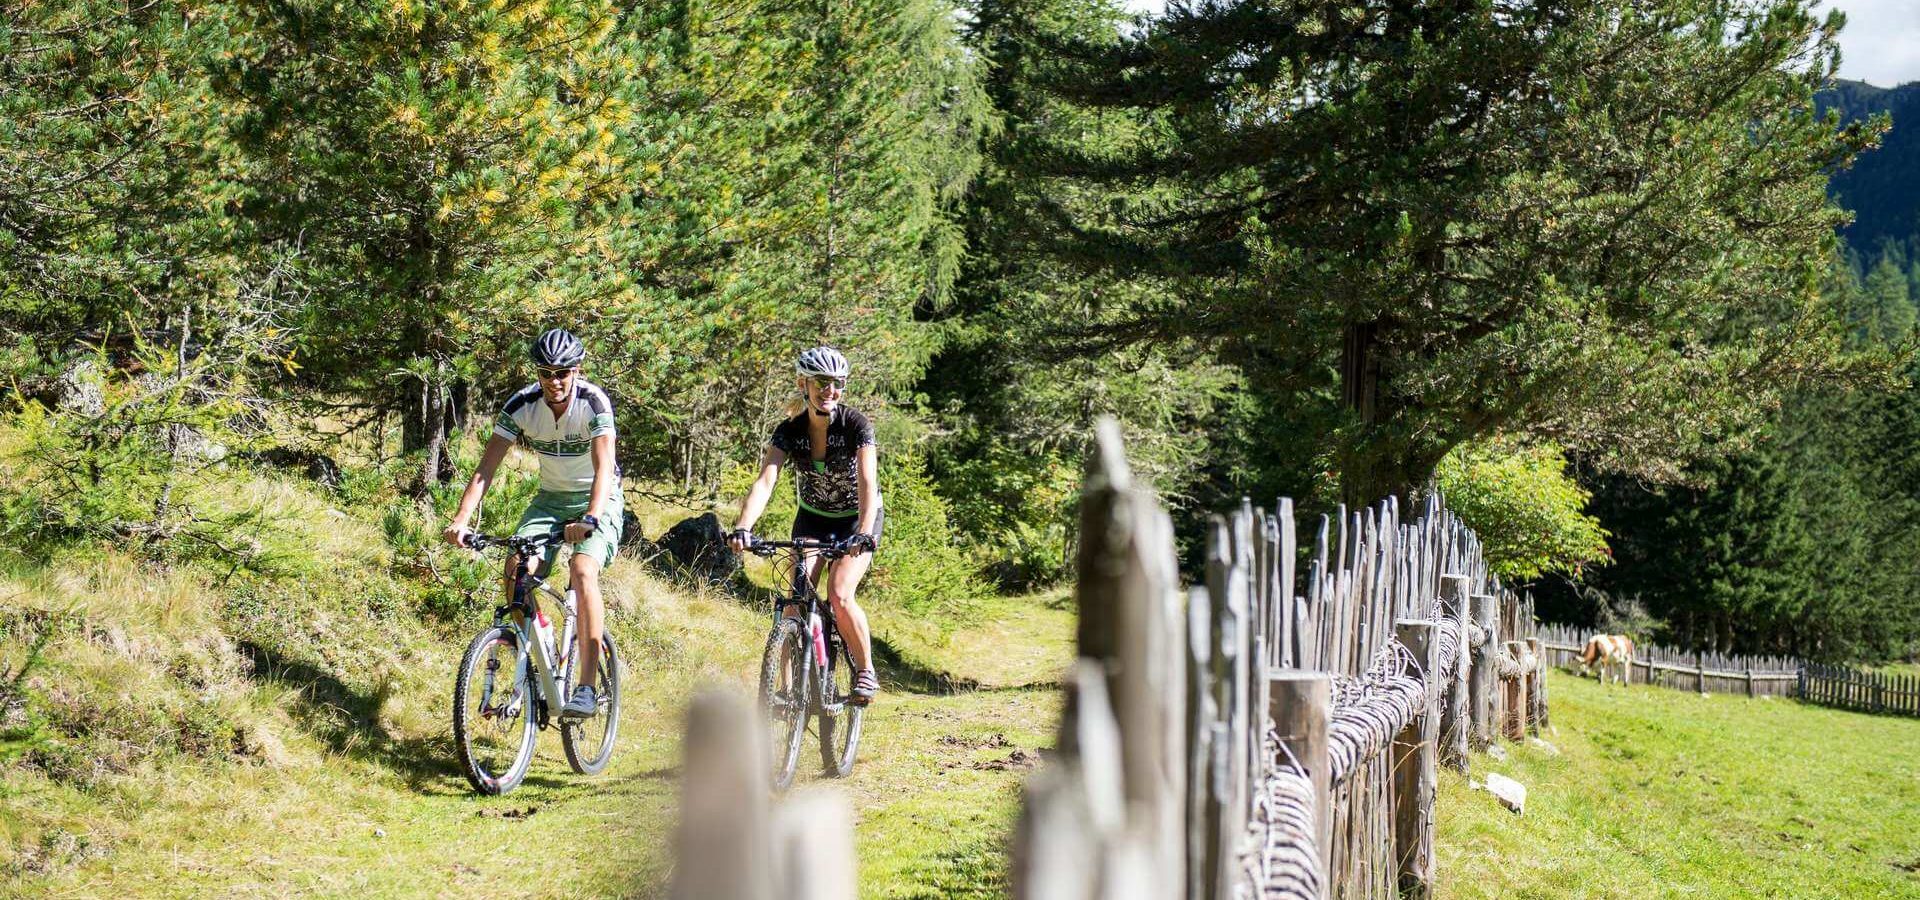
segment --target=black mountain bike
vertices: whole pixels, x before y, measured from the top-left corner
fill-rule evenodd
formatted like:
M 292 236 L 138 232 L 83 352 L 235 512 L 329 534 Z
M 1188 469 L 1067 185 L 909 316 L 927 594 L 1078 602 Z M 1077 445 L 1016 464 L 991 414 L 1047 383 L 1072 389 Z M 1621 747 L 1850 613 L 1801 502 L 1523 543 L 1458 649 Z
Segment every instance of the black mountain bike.
M 817 551 L 823 565 L 846 555 L 847 543 L 802 538 L 790 541 L 752 541 L 746 549 L 765 558 L 780 553 L 792 562 L 793 584 L 791 595 L 772 598 L 773 624 L 764 650 L 758 702 L 771 723 L 771 771 L 774 790 L 785 791 L 794 779 L 809 717 L 816 721 L 825 775 L 841 778 L 851 773 L 859 744 L 865 707 L 852 701 L 855 668 L 845 642 L 837 630 L 829 602 L 820 596 L 801 564 L 806 551 Z M 797 610 L 797 615 L 782 614 L 788 606 Z
M 586 719 L 561 718 L 558 714 L 572 690 L 577 651 L 573 625 L 576 608 L 572 590 L 563 595 L 544 582 L 545 571 L 534 573 L 529 564 L 563 536 L 559 530 L 536 537 L 501 537 L 473 534 L 467 545 L 476 550 L 505 546 L 518 555 L 513 594 L 508 603 L 495 609 L 493 623 L 473 639 L 464 656 L 455 683 L 453 719 L 457 753 L 468 781 L 483 794 L 503 794 L 520 784 L 533 760 L 538 731 L 558 722 L 564 753 L 576 774 L 596 775 L 606 767 L 614 748 L 620 707 L 619 660 L 610 631 L 603 630 L 597 691 L 598 714 Z M 538 599 L 544 594 L 561 614 L 551 630 L 535 627 L 544 620 Z

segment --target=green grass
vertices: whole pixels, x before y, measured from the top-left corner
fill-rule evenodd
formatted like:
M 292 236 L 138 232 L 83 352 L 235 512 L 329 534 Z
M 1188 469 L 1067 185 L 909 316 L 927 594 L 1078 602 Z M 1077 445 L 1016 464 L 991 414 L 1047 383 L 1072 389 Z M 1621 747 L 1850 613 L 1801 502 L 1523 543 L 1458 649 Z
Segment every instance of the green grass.
M 1438 802 L 1439 897 L 1446 898 L 1920 898 L 1920 721 L 1822 709 L 1787 700 L 1760 700 L 1641 686 L 1606 688 L 1556 672 L 1551 675 L 1552 741 L 1560 755 L 1519 744 L 1505 763 L 1476 755 L 1470 778 L 1497 771 L 1528 786 L 1525 816 L 1513 816 L 1455 774 L 1443 775 Z
M 1071 591 L 1063 588 L 1026 596 L 991 596 L 978 601 L 967 621 L 959 627 L 941 628 L 903 616 L 876 625 L 876 632 L 914 665 L 968 680 L 984 688 L 1047 687 L 1057 685 L 1074 656 L 1076 618 Z
M 523 787 L 504 798 L 474 797 L 455 767 L 447 709 L 456 660 L 492 602 L 433 607 L 449 617 L 426 614 L 429 584 L 444 598 L 460 596 L 445 554 L 430 559 L 393 550 L 394 532 L 417 545 L 422 522 L 384 530 L 394 507 L 335 508 L 324 494 L 277 478 L 244 476 L 231 481 L 232 499 L 276 510 L 269 537 L 287 552 L 276 572 L 232 577 L 199 565 L 153 566 L 115 548 L 93 547 L 45 561 L 0 556 L 0 677 L 19 670 L 34 634 L 54 623 L 40 662 L 24 682 L 63 751 L 0 761 L 0 896 L 105 897 L 304 896 L 417 897 L 493 893 L 511 896 L 661 896 L 669 879 L 683 704 L 697 686 L 722 682 L 745 690 L 765 637 L 764 614 L 720 592 L 686 589 L 624 559 L 605 576 L 612 626 L 627 662 L 620 744 L 610 770 L 594 780 L 572 775 L 551 734 Z M 905 657 L 992 688 L 949 696 L 889 688 L 872 708 L 856 774 L 841 782 L 856 810 L 863 897 L 1005 897 L 1005 844 L 1017 812 L 1018 785 L 1051 738 L 1060 698 L 1049 685 L 1071 656 L 1071 619 L 1056 598 L 1007 598 L 990 604 L 962 630 L 924 628 L 877 604 L 872 620 Z M 656 526 L 692 512 L 642 504 L 639 513 Z
M 1920 661 L 1890 663 L 1878 666 L 1868 667 L 1869 671 L 1891 676 L 1914 677 L 1920 677 Z

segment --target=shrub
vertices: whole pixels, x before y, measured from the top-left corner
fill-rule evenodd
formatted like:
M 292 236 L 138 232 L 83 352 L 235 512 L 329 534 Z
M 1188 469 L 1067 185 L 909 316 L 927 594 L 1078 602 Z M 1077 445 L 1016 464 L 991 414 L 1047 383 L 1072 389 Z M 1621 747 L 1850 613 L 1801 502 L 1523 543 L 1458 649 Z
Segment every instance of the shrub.
M 1069 519 L 1074 515 L 1080 476 L 1074 464 L 1056 454 L 1026 454 L 995 444 L 985 455 L 954 463 L 942 484 L 943 494 L 951 499 L 954 523 L 966 538 L 983 571 L 1004 590 L 1030 590 L 1060 582 L 1070 575 Z
M 466 483 L 464 479 L 432 487 L 424 503 L 398 495 L 388 501 L 380 522 L 393 555 L 394 575 L 425 582 L 422 610 L 444 620 L 458 619 L 471 610 L 493 605 L 497 601 L 500 567 L 497 555 L 481 557 L 445 544 L 441 533 L 457 507 Z M 495 534 L 509 534 L 538 488 L 538 476 L 503 466 L 490 486 L 478 515 L 470 525 L 476 531 Z
M 1529 580 L 1549 571 L 1577 575 L 1585 566 L 1608 560 L 1607 531 L 1585 509 L 1591 494 L 1574 481 L 1558 448 L 1544 445 L 1524 446 L 1506 440 L 1497 439 L 1458 446 L 1438 465 L 1435 480 L 1449 507 L 1480 536 L 1491 571 L 1509 581 Z
M 879 475 L 886 512 L 885 548 L 876 561 L 871 583 L 887 602 L 913 614 L 939 617 L 941 621 L 965 619 L 985 591 L 950 519 L 945 501 L 936 493 L 926 474 L 924 459 L 909 451 L 889 453 L 882 458 Z

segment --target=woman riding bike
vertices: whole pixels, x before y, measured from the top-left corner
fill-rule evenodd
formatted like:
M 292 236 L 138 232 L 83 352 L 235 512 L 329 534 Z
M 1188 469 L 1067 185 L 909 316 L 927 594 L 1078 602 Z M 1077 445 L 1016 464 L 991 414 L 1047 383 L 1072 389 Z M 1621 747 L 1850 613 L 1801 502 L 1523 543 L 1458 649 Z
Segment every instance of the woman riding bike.
M 744 498 L 735 528 L 727 542 L 738 553 L 747 547 L 786 462 L 794 461 L 798 507 L 791 537 L 848 542 L 848 554 L 830 565 L 826 591 L 839 633 L 847 638 L 856 669 L 851 700 L 864 706 L 878 693 L 879 686 L 872 664 L 870 635 L 866 616 L 854 597 L 879 545 L 885 518 L 877 481 L 877 452 L 872 425 L 865 415 L 841 404 L 851 366 L 841 353 L 829 347 L 817 347 L 799 354 L 795 366 L 800 397 L 789 408 L 789 417 L 775 428 L 760 464 L 760 473 Z M 819 558 L 810 554 L 801 561 L 806 575 L 819 580 Z

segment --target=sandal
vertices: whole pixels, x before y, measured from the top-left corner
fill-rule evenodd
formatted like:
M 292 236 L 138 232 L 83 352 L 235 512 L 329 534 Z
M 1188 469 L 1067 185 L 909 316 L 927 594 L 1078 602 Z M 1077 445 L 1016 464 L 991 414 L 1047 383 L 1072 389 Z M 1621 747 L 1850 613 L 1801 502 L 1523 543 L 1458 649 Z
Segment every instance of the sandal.
M 874 668 L 864 668 L 856 672 L 849 701 L 857 705 L 868 705 L 879 691 L 879 686 Z

